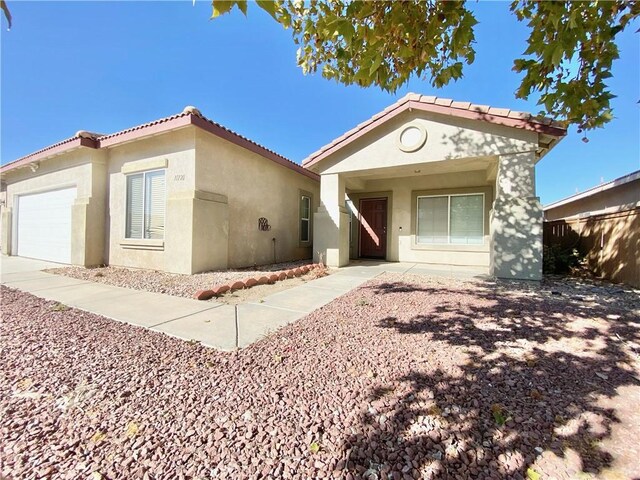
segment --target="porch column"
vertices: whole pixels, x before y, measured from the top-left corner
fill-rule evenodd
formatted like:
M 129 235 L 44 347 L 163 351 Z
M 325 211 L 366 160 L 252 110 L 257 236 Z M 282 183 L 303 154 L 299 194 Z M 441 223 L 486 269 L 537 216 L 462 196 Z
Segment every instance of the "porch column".
M 494 201 L 490 219 L 491 247 L 491 274 L 499 278 L 537 280 L 542 279 L 542 231 L 543 213 L 539 198 L 535 196 L 535 152 L 499 156 Z
M 345 205 L 345 181 L 339 174 L 321 174 L 320 197 L 321 202 L 318 210 L 314 215 L 314 262 L 323 262 L 327 266 L 336 267 L 343 266 L 349 264 L 349 213 Z

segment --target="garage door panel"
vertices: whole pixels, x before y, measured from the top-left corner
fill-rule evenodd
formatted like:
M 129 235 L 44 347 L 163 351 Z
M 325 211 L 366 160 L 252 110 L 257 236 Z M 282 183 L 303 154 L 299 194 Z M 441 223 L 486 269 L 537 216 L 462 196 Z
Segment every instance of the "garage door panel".
M 71 216 L 72 206 L 76 196 L 76 188 L 69 188 L 28 195 L 20 196 L 18 202 L 17 237 L 17 255 L 63 263 L 71 263 Z

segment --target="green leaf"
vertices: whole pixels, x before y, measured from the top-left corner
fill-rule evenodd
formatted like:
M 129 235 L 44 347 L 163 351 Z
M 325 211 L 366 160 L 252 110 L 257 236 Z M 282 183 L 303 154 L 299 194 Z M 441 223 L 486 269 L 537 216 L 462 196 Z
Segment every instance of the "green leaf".
M 317 454 L 320 450 L 320 445 L 316 442 L 312 442 L 309 447 L 309 451 L 313 454 Z
M 493 415 L 495 421 L 498 426 L 502 426 L 506 423 L 506 419 L 501 411 L 495 411 L 494 410 Z
M 243 14 L 246 16 L 247 12 L 247 1 L 245 0 L 237 0 L 236 4 Z
M 211 18 L 216 18 L 222 15 L 227 13 L 236 5 L 241 2 L 235 0 L 213 0 L 212 3 L 213 9 L 213 13 Z M 246 1 L 245 6 L 246 8 Z
M 371 66 L 369 70 L 369 75 L 372 76 L 377 71 L 381 64 L 383 59 L 381 55 L 377 55 L 373 62 L 372 62 Z
M 607 110 L 603 113 L 602 114 L 603 120 L 606 122 L 612 121 L 614 117 L 612 111 L 613 110 Z
M 551 60 L 551 63 L 556 66 L 560 65 L 564 52 L 564 51 L 563 47 L 559 44 L 557 44 L 553 52 Z
M 343 20 L 345 21 L 340 22 L 337 28 L 338 33 L 342 36 L 347 44 L 350 44 L 355 34 L 355 30 L 351 22 L 347 20 Z
M 547 112 L 551 113 L 555 104 L 555 97 L 551 95 L 546 95 L 541 98 L 541 101 L 543 97 L 544 98 L 543 103 L 547 111 Z
M 268 13 L 273 19 L 278 20 L 277 13 L 279 4 L 275 1 L 263 0 L 256 0 L 256 4 L 262 9 Z

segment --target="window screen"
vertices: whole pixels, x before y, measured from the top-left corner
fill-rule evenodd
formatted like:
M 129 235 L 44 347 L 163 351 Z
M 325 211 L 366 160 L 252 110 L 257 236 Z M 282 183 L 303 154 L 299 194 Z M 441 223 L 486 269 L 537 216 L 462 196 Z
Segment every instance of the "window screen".
M 309 242 L 310 240 L 310 197 L 302 195 L 300 201 L 300 242 Z
M 164 239 L 165 203 L 165 178 L 164 171 L 156 171 L 145 174 L 145 192 L 146 196 L 145 201 L 145 238 L 150 239 Z
M 452 196 L 450 199 L 450 243 L 455 244 L 483 244 L 483 195 L 465 195 L 463 196 Z
M 449 198 L 445 196 L 438 197 L 419 197 L 418 199 L 417 243 L 432 244 L 447 243 L 448 231 L 448 204 Z
M 482 194 L 471 194 L 469 195 L 453 195 L 426 197 L 418 197 L 417 208 L 416 244 L 462 244 L 479 245 L 484 243 L 484 199 Z
M 126 216 L 126 238 L 142 238 L 143 222 L 143 187 L 144 177 L 142 173 L 135 175 L 131 175 L 127 177 L 127 193 Z
M 126 222 L 125 237 L 132 239 L 164 239 L 165 202 L 165 171 L 154 171 L 127 176 Z

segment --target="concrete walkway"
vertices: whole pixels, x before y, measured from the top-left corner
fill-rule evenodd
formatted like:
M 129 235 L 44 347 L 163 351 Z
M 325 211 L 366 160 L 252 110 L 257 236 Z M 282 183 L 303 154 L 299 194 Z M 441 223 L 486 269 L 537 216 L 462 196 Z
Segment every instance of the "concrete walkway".
M 116 320 L 162 332 L 182 339 L 198 341 L 207 346 L 223 350 L 231 350 L 247 346 L 275 330 L 304 316 L 384 272 L 412 273 L 461 278 L 480 276 L 485 272 L 458 268 L 434 269 L 420 264 L 358 261 L 340 269 L 328 276 L 267 296 L 259 303 L 250 302 L 233 306 L 211 301 L 202 301 L 112 286 L 46 273 L 40 270 L 61 266 L 57 264 L 22 258 L 1 256 L 0 261 L 0 283 L 30 293 L 34 295 Z

